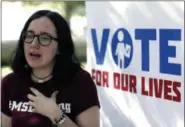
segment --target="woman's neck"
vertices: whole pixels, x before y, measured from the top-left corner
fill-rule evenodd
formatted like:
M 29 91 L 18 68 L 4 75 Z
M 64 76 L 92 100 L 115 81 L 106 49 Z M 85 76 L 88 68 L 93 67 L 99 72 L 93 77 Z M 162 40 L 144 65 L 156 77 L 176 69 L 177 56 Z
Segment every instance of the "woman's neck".
M 36 68 L 32 70 L 32 72 L 31 76 L 34 81 L 42 83 L 51 79 L 52 77 L 52 71 L 53 67 L 47 67 L 45 68 Z
M 37 77 L 40 78 L 42 78 L 46 77 L 52 73 L 52 69 L 48 69 L 50 68 L 46 69 L 33 69 L 32 73 Z

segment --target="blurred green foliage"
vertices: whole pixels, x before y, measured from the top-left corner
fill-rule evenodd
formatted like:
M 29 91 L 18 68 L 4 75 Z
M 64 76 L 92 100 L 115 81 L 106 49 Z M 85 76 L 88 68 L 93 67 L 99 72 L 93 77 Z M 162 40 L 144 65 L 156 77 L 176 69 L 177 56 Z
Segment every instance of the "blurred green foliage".
M 64 11 L 64 15 L 65 19 L 69 22 L 67 23 L 71 23 L 69 21 L 72 15 L 75 14 L 83 16 L 85 16 L 85 1 L 52 1 L 54 2 L 48 1 L 32 1 L 22 0 L 24 8 L 25 7 L 36 7 L 43 4 L 48 4 L 52 7 L 58 10 L 63 14 L 63 10 Z M 17 0 L 5 0 L 8 2 L 17 2 Z
M 34 6 L 38 6 L 42 4 L 50 4 L 50 6 L 58 10 L 59 10 L 59 12 L 63 13 L 64 10 L 64 16 L 69 23 L 69 21 L 72 15 L 76 14 L 79 15 L 84 16 L 85 14 L 85 1 L 63 1 L 47 2 L 42 2 L 36 1 L 38 2 L 34 1 L 36 2 L 32 1 L 26 1 L 24 2 L 23 0 L 23 5 L 26 7 L 32 6 L 36 7 Z

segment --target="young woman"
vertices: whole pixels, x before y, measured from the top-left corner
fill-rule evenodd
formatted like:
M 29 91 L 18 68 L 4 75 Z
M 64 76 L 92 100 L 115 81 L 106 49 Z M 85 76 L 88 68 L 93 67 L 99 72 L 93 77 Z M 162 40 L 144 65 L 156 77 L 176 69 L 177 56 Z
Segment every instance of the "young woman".
M 75 55 L 73 43 L 69 26 L 62 16 L 58 13 L 47 10 L 41 10 L 34 13 L 27 21 L 21 33 L 16 52 L 12 64 L 13 73 L 10 74 L 3 78 L 2 83 L 1 109 L 2 115 L 2 127 L 50 127 L 54 126 L 61 127 L 99 127 L 100 119 L 99 110 L 100 106 L 95 85 L 89 73 L 82 69 Z

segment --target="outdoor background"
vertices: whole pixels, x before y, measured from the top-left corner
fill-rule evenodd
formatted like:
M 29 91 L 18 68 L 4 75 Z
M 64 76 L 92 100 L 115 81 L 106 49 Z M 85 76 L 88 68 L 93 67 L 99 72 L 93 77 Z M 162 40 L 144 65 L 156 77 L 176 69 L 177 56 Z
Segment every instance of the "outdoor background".
M 3 77 L 9 73 L 11 72 L 11 68 L 9 66 L 11 62 L 12 56 L 15 50 L 20 33 L 26 21 L 36 10 L 45 9 L 51 9 L 51 10 L 59 12 L 68 22 L 71 28 L 73 40 L 75 45 L 76 51 L 77 56 L 84 66 L 85 68 L 86 60 L 86 48 L 85 31 L 86 25 L 85 6 L 85 2 L 83 1 L 74 1 L 52 2 L 22 2 L 20 1 L 12 2 L 12 0 L 5 0 L 7 1 L 2 1 L 2 30 L 1 61 L 2 72 L 1 76 Z

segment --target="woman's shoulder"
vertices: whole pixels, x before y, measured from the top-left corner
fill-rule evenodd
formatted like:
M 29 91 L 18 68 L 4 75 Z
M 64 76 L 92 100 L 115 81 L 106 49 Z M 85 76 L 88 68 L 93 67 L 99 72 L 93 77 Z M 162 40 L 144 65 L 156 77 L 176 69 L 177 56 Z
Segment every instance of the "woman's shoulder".
M 6 84 L 7 85 L 17 84 L 15 83 L 19 81 L 23 78 L 24 78 L 21 74 L 17 74 L 17 73 L 12 72 L 8 74 L 2 78 L 2 85 Z M 24 74 L 24 76 L 25 76 L 25 75 Z
M 16 81 L 17 74 L 16 74 L 13 72 L 12 72 L 8 74 L 2 78 L 2 80 L 1 85 L 3 90 L 7 89 L 11 89 L 10 88 Z
M 11 81 L 15 79 L 16 79 L 17 76 L 18 75 L 13 72 L 12 72 L 8 74 L 2 78 L 3 83 L 4 82 Z
M 75 81 L 79 81 L 90 80 L 92 79 L 90 73 L 84 69 L 82 68 L 77 71 L 79 72 L 77 72 L 75 77 L 74 78 Z
M 75 75 L 73 82 L 74 80 L 74 84 L 76 84 L 78 86 L 85 87 L 83 88 L 88 87 L 94 87 L 95 85 L 93 80 L 89 72 L 84 69 L 81 69 L 76 73 L 76 77 Z

